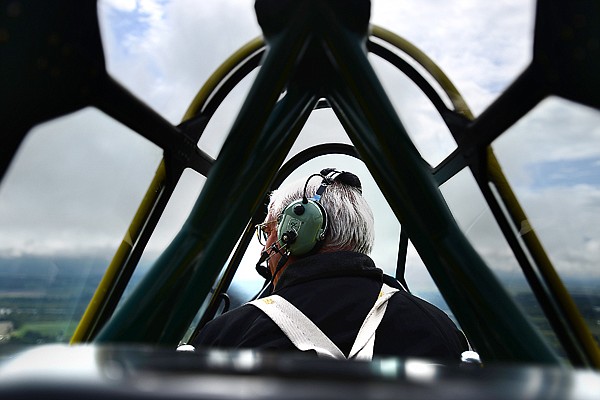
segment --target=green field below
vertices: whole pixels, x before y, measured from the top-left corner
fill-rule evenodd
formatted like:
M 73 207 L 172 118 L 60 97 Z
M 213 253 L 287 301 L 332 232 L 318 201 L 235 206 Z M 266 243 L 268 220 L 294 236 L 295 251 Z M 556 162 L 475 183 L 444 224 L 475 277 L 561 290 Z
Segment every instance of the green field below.
M 11 340 L 31 344 L 35 343 L 58 342 L 68 342 L 72 335 L 76 327 L 76 325 L 69 320 L 60 320 L 56 321 L 46 321 L 26 323 L 11 333 Z

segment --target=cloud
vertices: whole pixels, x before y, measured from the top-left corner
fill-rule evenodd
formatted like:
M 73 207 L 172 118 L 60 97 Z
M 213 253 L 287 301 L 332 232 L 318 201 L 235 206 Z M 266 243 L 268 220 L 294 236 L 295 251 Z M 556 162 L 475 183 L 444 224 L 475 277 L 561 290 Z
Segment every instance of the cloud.
M 598 240 L 600 236 L 600 185 L 597 178 L 596 155 L 600 142 L 594 135 L 578 135 L 578 131 L 597 126 L 596 113 L 592 116 L 579 106 L 554 99 L 550 103 L 552 107 L 537 110 L 533 121 L 528 121 L 499 139 L 496 153 L 508 179 L 529 220 L 522 223 L 533 227 L 555 267 L 563 278 L 582 277 L 599 278 L 600 274 L 596 268 L 600 255 Z M 518 272 L 519 268 L 512 252 L 508 247 L 470 172 L 464 171 L 442 186 L 442 191 L 457 221 L 477 250 L 496 272 Z M 581 141 L 566 140 L 572 130 Z M 556 107 L 560 103 L 560 118 L 556 117 Z M 557 124 L 557 119 L 567 122 Z
M 509 85 L 531 60 L 532 51 L 535 1 L 504 1 L 488 2 L 466 1 L 441 2 L 435 1 L 413 2 L 380 1 L 374 0 L 372 4 L 372 22 L 391 30 L 406 38 L 422 50 L 440 66 L 454 83 L 477 115 L 495 99 L 500 92 Z
M 111 74 L 173 122 L 177 121 L 201 85 L 223 60 L 248 41 L 260 34 L 253 8 L 253 1 L 188 1 L 166 2 L 140 1 L 136 8 L 119 6 L 111 2 L 100 2 L 100 13 L 106 45 L 108 67 Z M 466 1 L 449 3 L 431 2 L 401 2 L 380 0 L 372 2 L 372 22 L 392 30 L 412 41 L 434 59 L 457 85 L 477 114 L 494 99 L 498 93 L 510 83 L 527 64 L 531 56 L 534 1 L 500 1 L 493 4 Z M 125 25 L 130 28 L 127 34 L 120 33 L 119 27 Z M 126 55 L 135 55 L 135 68 L 131 68 L 131 59 Z
M 412 81 L 388 63 L 375 57 L 371 57 L 374 68 L 403 125 L 423 158 L 432 166 L 436 166 L 456 148 L 456 143 L 439 114 L 428 99 Z
M 535 229 L 558 272 L 564 275 L 592 278 L 600 278 L 600 272 L 597 267 L 600 256 L 600 185 L 580 185 L 570 186 L 557 186 L 545 187 L 535 190 L 521 190 L 520 197 L 531 224 Z
M 195 95 L 206 80 L 226 58 L 248 41 L 260 34 L 253 12 L 253 1 L 201 1 L 180 0 L 171 2 L 139 2 L 146 5 L 126 16 L 130 26 L 144 26 L 122 40 L 114 29 L 114 20 L 120 14 L 106 3 L 100 9 L 100 18 L 103 22 L 103 36 L 107 37 L 106 55 L 109 72 L 137 96 L 143 99 L 172 123 L 178 123 Z
M 103 0 L 102 3 L 106 6 L 118 10 L 128 12 L 134 12 L 138 5 L 138 0 Z
M 0 187 L 0 253 L 23 253 L 46 254 L 70 249 L 75 252 L 108 247 L 115 249 L 123 236 L 153 176 L 162 155 L 162 151 L 141 137 L 95 109 L 88 108 L 68 116 L 42 124 L 32 130 L 21 147 Z
M 88 239 L 87 247 L 114 247 L 122 237 L 161 155 L 154 148 L 133 157 L 129 149 L 143 147 L 120 127 L 93 113 L 85 112 L 74 120 L 55 121 L 48 128 L 57 142 L 42 140 L 30 154 L 32 158 L 14 170 L 15 178 L 7 177 L 0 188 L 0 227 L 0 242 L 7 248 L 29 251 L 54 248 L 62 250 Z M 201 86 L 227 57 L 260 33 L 253 8 L 254 0 L 226 0 L 128 1 L 106 0 L 99 2 L 101 29 L 109 74 L 171 122 L 177 124 Z M 494 147 L 504 169 L 545 242 L 561 265 L 577 270 L 576 266 L 598 264 L 598 232 L 586 225 L 597 224 L 598 185 L 564 186 L 566 170 L 553 161 L 588 159 L 591 164 L 599 162 L 600 123 L 597 112 L 550 98 L 495 142 Z M 399 34 L 417 45 L 444 70 L 476 114 L 482 113 L 531 61 L 535 2 L 518 0 L 489 2 L 463 1 L 459 2 L 372 0 L 372 22 Z M 455 148 L 455 142 L 432 106 L 401 73 L 379 61 L 373 63 L 406 128 L 427 161 L 434 166 Z M 476 247 L 495 268 L 510 270 L 515 263 L 477 190 L 469 179 L 457 178 L 444 189 L 461 226 L 476 243 Z M 204 182 L 197 177 L 183 180 L 148 248 L 157 253 L 174 235 Z M 369 200 L 376 211 L 377 239 L 375 253 L 377 264 L 394 273 L 399 227 L 379 193 Z M 216 156 L 251 83 L 251 76 L 226 101 L 210 123 L 200 146 Z M 292 155 L 309 145 L 330 141 L 349 142 L 340 124 L 330 111 L 314 111 L 293 150 Z M 418 256 L 411 250 L 409 264 L 410 279 L 426 287 L 431 281 L 418 267 Z M 550 167 L 562 173 L 562 187 L 556 187 L 557 180 L 539 186 L 539 171 Z M 53 215 L 38 208 L 40 195 L 57 208 Z M 86 220 L 81 204 L 88 204 L 97 214 Z M 92 134 L 82 137 L 81 127 L 101 133 L 102 141 Z M 578 216 L 558 217 L 564 209 L 579 210 Z M 364 193 L 378 193 L 375 183 L 366 183 Z M 89 153 L 105 156 L 96 159 L 82 154 L 86 142 Z M 562 227 L 559 236 L 544 224 Z M 112 181 L 115 176 L 123 179 L 116 188 Z M 53 155 L 61 154 L 61 163 L 54 162 Z M 86 180 L 98 182 L 90 188 L 84 184 Z M 78 149 L 64 156 L 64 148 Z M 54 163 L 60 171 L 48 169 Z M 63 180 L 54 179 L 58 171 Z
M 172 241 L 183 225 L 187 217 L 190 213 L 205 182 L 205 177 L 190 169 L 186 169 L 181 177 L 179 182 L 170 198 L 163 214 L 147 245 L 144 257 L 146 260 L 150 261 L 157 257 L 168 245 Z
M 556 97 L 549 97 L 543 101 L 528 114 L 495 141 L 493 147 L 500 161 L 507 160 L 504 167 L 508 174 L 517 176 L 516 184 L 528 184 L 527 178 L 531 178 L 531 175 L 523 175 L 518 172 L 530 171 L 530 166 L 551 161 L 586 159 L 600 159 L 600 115 L 596 110 Z

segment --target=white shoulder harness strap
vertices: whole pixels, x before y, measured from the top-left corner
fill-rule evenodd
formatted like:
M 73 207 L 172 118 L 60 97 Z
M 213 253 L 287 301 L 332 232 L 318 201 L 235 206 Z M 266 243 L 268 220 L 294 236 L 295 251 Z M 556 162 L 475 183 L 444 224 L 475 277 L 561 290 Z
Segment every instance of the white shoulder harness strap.
M 277 295 L 267 297 L 247 303 L 257 307 L 273 320 L 296 347 L 301 351 L 315 350 L 320 357 L 326 357 L 340 359 L 346 358 L 342 352 L 313 322 L 294 306 L 282 297 Z M 372 360 L 375 337 L 375 333 L 385 313 L 389 298 L 399 290 L 384 284 L 374 305 L 367 315 L 358 333 L 357 337 L 347 359 L 366 360 Z

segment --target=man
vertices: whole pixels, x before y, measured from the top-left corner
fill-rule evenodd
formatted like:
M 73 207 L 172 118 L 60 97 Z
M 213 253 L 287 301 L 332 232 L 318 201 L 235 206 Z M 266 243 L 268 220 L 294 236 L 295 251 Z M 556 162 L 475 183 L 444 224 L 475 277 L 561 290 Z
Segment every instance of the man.
M 374 222 L 371 209 L 362 196 L 360 180 L 354 174 L 327 169 L 304 180 L 272 192 L 266 221 L 258 226 L 264 245 L 262 261 L 266 258 L 274 289 L 271 296 L 259 299 L 228 312 L 208 323 L 193 342 L 195 346 L 207 346 L 223 348 L 257 348 L 267 350 L 291 350 L 315 351 L 318 355 L 338 358 L 371 359 L 372 355 L 430 358 L 440 360 L 459 361 L 462 352 L 469 349 L 464 336 L 441 310 L 403 290 L 397 282 L 377 268 L 369 256 L 374 240 Z

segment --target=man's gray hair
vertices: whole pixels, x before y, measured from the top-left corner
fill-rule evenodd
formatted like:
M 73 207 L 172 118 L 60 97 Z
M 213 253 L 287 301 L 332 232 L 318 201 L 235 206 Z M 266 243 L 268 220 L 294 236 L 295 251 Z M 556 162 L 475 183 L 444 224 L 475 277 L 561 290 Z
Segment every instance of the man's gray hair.
M 374 218 L 370 207 L 361 194 L 361 189 L 336 181 L 332 185 L 328 186 L 322 196 L 320 202 L 328 214 L 328 227 L 324 241 L 320 248 L 321 252 L 345 250 L 366 254 L 370 254 L 374 241 Z M 303 197 L 306 178 L 280 188 L 272 192 L 269 203 L 267 220 L 275 220 L 289 204 Z M 314 195 L 322 180 L 316 177 L 309 181 L 306 191 L 306 195 L 309 199 Z

